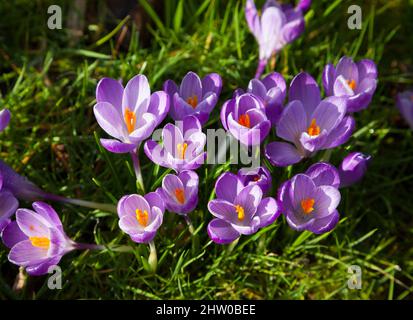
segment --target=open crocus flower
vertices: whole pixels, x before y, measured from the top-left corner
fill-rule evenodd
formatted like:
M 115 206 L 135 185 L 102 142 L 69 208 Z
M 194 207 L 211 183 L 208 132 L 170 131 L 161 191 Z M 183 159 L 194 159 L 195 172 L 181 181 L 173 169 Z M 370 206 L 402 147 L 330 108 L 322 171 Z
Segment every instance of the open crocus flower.
M 272 179 L 271 174 L 267 168 L 262 166 L 263 167 L 251 168 L 243 168 L 238 171 L 238 176 L 245 186 L 252 185 L 258 185 L 261 189 L 264 195 L 270 191 L 272 184 Z
M 253 94 L 245 93 L 246 94 L 237 95 L 233 98 L 225 102 L 221 110 L 221 121 L 225 129 L 229 131 L 236 139 L 246 146 L 252 146 L 260 144 L 267 136 L 271 128 L 271 121 L 267 118 L 264 104 L 262 100 Z
M 366 172 L 368 164 L 371 159 L 371 156 L 363 154 L 359 152 L 354 152 L 347 155 L 343 160 L 338 169 L 340 177 L 340 187 L 346 187 L 356 183 L 362 179 Z
M 119 226 L 123 231 L 129 235 L 134 242 L 141 243 L 150 243 L 154 238 L 158 229 L 161 225 L 163 221 L 163 216 L 165 208 L 164 204 L 160 196 L 156 192 L 151 192 L 143 196 L 135 194 L 125 196 L 120 199 L 117 210 L 120 219 Z
M 248 87 L 247 92 L 252 94 L 261 99 L 264 105 L 267 118 L 270 120 L 272 125 L 275 126 L 278 121 L 282 111 L 282 107 L 286 94 L 286 84 L 284 79 L 282 75 L 276 72 L 272 72 L 265 77 L 261 80 L 257 79 L 252 79 L 249 83 Z M 243 92 L 239 89 L 236 93 L 236 95 L 241 95 L 239 94 Z
M 172 119 L 176 121 L 182 120 L 189 115 L 195 115 L 200 120 L 201 124 L 205 124 L 207 121 L 211 112 L 217 103 L 222 87 L 222 79 L 218 74 L 214 73 L 208 74 L 201 80 L 197 74 L 193 72 L 188 72 L 183 79 L 179 88 L 173 80 L 167 80 L 164 84 L 164 91 L 169 95 L 171 104 L 169 113 Z
M 307 230 L 317 234 L 325 233 L 333 229 L 339 220 L 339 214 L 336 209 L 339 204 L 341 197 L 338 189 L 340 182 L 339 175 L 336 168 L 326 163 L 317 163 L 309 168 L 305 174 L 298 174 L 291 179 L 283 183 L 279 191 L 279 199 L 281 203 L 283 212 L 290 227 L 298 231 Z
M 292 80 L 289 92 L 289 103 L 284 109 L 276 128 L 276 132 L 277 136 L 289 142 L 272 142 L 267 145 L 265 150 L 265 154 L 272 164 L 278 166 L 286 166 L 298 163 L 301 159 L 314 155 L 317 151 L 336 147 L 346 142 L 350 137 L 354 129 L 355 124 L 354 119 L 350 116 L 346 116 L 346 103 L 347 99 L 343 97 L 331 97 L 321 100 L 319 87 L 313 78 L 309 75 L 305 73 L 301 73 Z
M 128 82 L 125 88 L 116 80 L 108 78 L 104 78 L 98 83 L 96 91 L 96 97 L 97 103 L 94 107 L 94 112 L 96 119 L 103 130 L 116 139 L 101 139 L 101 143 L 108 151 L 116 153 L 125 153 L 130 152 L 139 146 L 141 142 L 149 137 L 157 126 L 163 121 L 169 110 L 169 100 L 167 94 L 162 91 L 158 91 L 151 94 L 149 84 L 147 78 L 143 75 L 137 75 Z
M 69 239 L 65 233 L 58 215 L 52 207 L 42 202 L 35 202 L 32 207 L 35 211 L 27 209 L 18 209 L 16 213 L 16 220 L 7 225 L 3 232 L 3 241 L 5 245 L 11 249 L 8 257 L 9 261 L 17 265 L 24 267 L 29 275 L 41 275 L 46 274 L 51 266 L 57 265 L 63 256 L 70 251 L 76 249 L 76 243 Z
M 10 121 L 11 115 L 10 111 L 8 109 L 4 109 L 0 111 L 0 132 L 4 130 L 8 125 Z
M 177 175 L 169 174 L 165 176 L 162 182 L 162 187 L 157 189 L 157 191 L 163 200 L 168 211 L 183 215 L 185 215 L 193 211 L 196 207 L 198 203 L 198 193 L 199 179 L 197 173 L 187 170 L 181 172 Z
M 208 232 L 210 239 L 219 244 L 226 244 L 230 243 L 242 235 L 250 235 L 267 226 L 274 222 L 276 218 L 280 215 L 280 209 L 276 199 L 269 197 L 263 198 L 263 194 L 261 188 L 257 185 L 251 185 L 245 186 L 241 180 L 237 175 L 230 173 L 224 173 L 218 179 L 215 186 L 216 198 L 208 203 L 208 210 L 216 217 L 208 224 Z
M 255 37 L 259 45 L 259 63 L 255 77 L 259 78 L 262 73 L 269 58 L 275 53 L 279 51 L 288 43 L 292 42 L 304 32 L 305 22 L 302 11 L 299 5 L 296 9 L 290 6 L 282 6 L 274 0 L 268 0 L 263 7 L 261 17 L 259 14 L 253 0 L 247 0 L 245 11 L 246 19 L 250 30 Z
M 149 140 L 145 143 L 144 150 L 146 155 L 155 163 L 161 166 L 171 168 L 178 172 L 185 170 L 194 170 L 198 168 L 204 163 L 206 156 L 206 152 L 204 152 L 204 148 L 206 141 L 206 136 L 202 131 L 202 127 L 198 119 L 194 116 L 188 116 L 183 121 L 179 121 L 174 125 L 169 123 L 162 129 L 162 145 L 153 140 Z
M 412 129 L 413 131 L 413 91 L 406 91 L 401 93 L 400 92 L 397 96 L 396 101 L 397 106 L 399 109 L 401 113 L 409 125 Z
M 330 64 L 326 65 L 323 72 L 323 85 L 327 96 L 349 97 L 348 98 L 347 112 L 356 112 L 361 110 L 367 108 L 371 101 L 377 85 L 377 78 L 378 74 L 376 66 L 372 60 L 364 59 L 356 63 L 350 58 L 346 57 L 342 57 L 335 68 L 334 65 Z

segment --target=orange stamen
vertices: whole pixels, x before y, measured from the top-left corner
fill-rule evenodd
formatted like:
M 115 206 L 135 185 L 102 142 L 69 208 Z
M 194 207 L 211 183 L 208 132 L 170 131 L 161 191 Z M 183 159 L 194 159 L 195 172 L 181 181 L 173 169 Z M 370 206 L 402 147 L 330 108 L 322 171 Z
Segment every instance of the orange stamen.
M 238 215 L 238 219 L 239 221 L 243 221 L 245 217 L 245 212 L 243 207 L 239 205 L 235 205 L 235 209 Z
M 50 241 L 48 238 L 44 237 L 29 237 L 29 239 L 34 247 L 36 247 L 44 249 L 48 249 L 50 246 Z
M 355 90 L 357 86 L 355 80 L 353 79 L 351 80 L 347 80 L 347 82 L 349 86 L 352 90 Z
M 184 204 L 185 202 L 185 194 L 183 189 L 176 189 L 175 192 L 175 196 L 177 200 L 180 204 Z
M 184 144 L 178 144 L 177 146 L 177 150 L 181 160 L 185 159 L 185 155 L 188 145 L 187 143 L 182 143 Z
M 249 128 L 251 128 L 250 119 L 249 115 L 247 114 L 242 114 L 244 115 L 240 115 L 239 118 L 238 123 L 243 126 Z
M 148 212 L 145 210 L 143 211 L 139 209 L 136 209 L 136 218 L 141 226 L 146 227 L 148 223 Z
M 304 213 L 307 214 L 311 213 L 314 209 L 315 200 L 312 198 L 307 198 L 301 201 L 301 206 L 303 210 Z
M 187 98 L 187 103 L 192 106 L 193 109 L 195 109 L 198 103 L 198 98 L 195 94 L 194 96 Z
M 126 108 L 124 116 L 124 120 L 126 124 L 127 128 L 129 134 L 134 131 L 136 123 L 136 116 L 134 112 L 133 112 L 128 108 Z
M 312 119 L 310 126 L 309 126 L 307 131 L 310 136 L 318 136 L 320 133 L 320 128 L 316 123 L 316 119 Z

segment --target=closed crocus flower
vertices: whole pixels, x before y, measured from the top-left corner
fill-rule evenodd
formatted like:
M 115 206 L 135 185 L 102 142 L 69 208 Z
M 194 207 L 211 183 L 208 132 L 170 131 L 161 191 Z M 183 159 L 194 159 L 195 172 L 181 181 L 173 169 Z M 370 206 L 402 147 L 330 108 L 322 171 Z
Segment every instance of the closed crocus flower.
M 101 143 L 108 151 L 116 153 L 125 153 L 130 152 L 139 146 L 141 142 L 149 137 L 157 126 L 163 121 L 169 110 L 169 99 L 166 93 L 161 90 L 151 94 L 149 84 L 147 78 L 143 75 L 137 75 L 130 80 L 124 89 L 119 81 L 113 79 L 107 78 L 102 79 L 98 84 L 96 91 L 96 97 L 97 103 L 94 107 L 94 112 L 96 119 L 103 130 L 115 139 L 101 139 Z
M 10 219 L 13 214 L 14 214 L 18 207 L 18 202 L 16 198 L 9 192 L 1 190 L 0 193 L 0 237 L 2 234 L 2 232 L 5 227 L 9 224 L 11 220 Z
M 409 125 L 412 129 L 413 131 L 413 91 L 406 91 L 401 93 L 400 92 L 397 96 L 396 101 L 397 106 L 399 109 L 401 113 Z
M 359 152 L 353 152 L 346 156 L 342 162 L 339 167 L 340 182 L 340 187 L 346 187 L 356 183 L 360 181 L 366 173 L 368 164 L 371 159 L 371 156 L 363 154 Z
M 299 7 L 295 8 L 288 6 L 282 6 L 274 0 L 268 0 L 263 7 L 261 17 L 259 14 L 253 0 L 247 0 L 245 11 L 246 19 L 250 30 L 255 37 L 259 45 L 259 62 L 255 78 L 259 78 L 262 73 L 269 58 L 275 53 L 279 51 L 288 43 L 292 42 L 302 34 L 306 25 L 303 17 L 302 11 Z
M 289 92 L 289 103 L 284 109 L 276 128 L 276 132 L 277 136 L 289 142 L 272 142 L 267 145 L 265 149 L 265 154 L 272 164 L 278 166 L 286 166 L 298 163 L 301 159 L 313 156 L 317 151 L 336 147 L 346 142 L 350 137 L 354 129 L 355 124 L 354 119 L 350 116 L 346 116 L 346 103 L 347 99 L 343 97 L 331 97 L 321 100 L 319 87 L 313 78 L 309 75 L 305 73 L 301 73 L 294 78 L 291 84 Z
M 244 186 L 253 185 L 258 185 L 261 189 L 264 195 L 270 191 L 272 184 L 272 179 L 271 175 L 269 171 L 266 167 L 260 167 L 256 168 L 243 168 L 238 171 L 238 176 L 244 185 Z
M 346 57 L 342 57 L 335 68 L 331 63 L 325 66 L 323 73 L 323 84 L 326 95 L 330 96 L 347 97 L 348 99 L 347 112 L 356 112 L 361 110 L 367 108 L 371 101 L 377 85 L 377 78 L 378 74 L 376 65 L 372 60 L 364 59 L 356 63 L 350 58 Z
M 253 94 L 245 93 L 246 94 L 237 95 L 233 98 L 225 102 L 221 110 L 221 121 L 225 129 L 229 131 L 236 139 L 246 146 L 257 145 L 261 143 L 267 136 L 271 128 L 271 121 L 267 118 L 264 104 L 262 100 Z
M 206 141 L 206 136 L 202 131 L 202 126 L 198 119 L 194 116 L 188 116 L 183 121 L 179 121 L 174 125 L 169 123 L 162 129 L 162 144 L 152 140 L 148 140 L 145 144 L 144 149 L 146 155 L 155 163 L 161 166 L 173 169 L 177 172 L 185 170 L 194 170 L 198 168 L 204 163 L 206 156 L 206 152 L 204 152 L 204 148 Z
M 167 210 L 178 214 L 185 215 L 193 211 L 196 207 L 198 203 L 198 193 L 199 179 L 197 173 L 187 170 L 181 172 L 177 175 L 169 174 L 165 176 L 162 182 L 162 187 L 157 190 L 164 202 Z
M 219 244 L 227 244 L 232 242 L 242 235 L 250 235 L 267 226 L 274 222 L 280 213 L 279 205 L 275 199 L 270 197 L 263 198 L 263 194 L 261 188 L 257 185 L 251 185 L 245 186 L 239 177 L 231 173 L 225 173 L 218 178 L 215 186 L 216 198 L 208 203 L 208 209 L 215 218 L 208 224 L 208 236 L 215 242 Z
M 340 182 L 339 175 L 336 168 L 326 163 L 317 163 L 309 168 L 305 174 L 299 174 L 282 184 L 279 191 L 279 199 L 281 203 L 283 212 L 290 227 L 298 231 L 307 230 L 317 234 L 328 232 L 334 228 L 339 220 L 339 214 L 336 209 L 340 202 L 341 196 L 338 189 Z
M 163 201 L 157 193 L 152 192 L 143 196 L 135 194 L 129 195 L 122 197 L 118 204 L 117 210 L 120 219 L 119 224 L 120 229 L 128 234 L 134 242 L 141 243 L 150 243 L 154 238 L 158 229 L 161 225 L 163 221 L 163 216 L 165 208 Z
M 29 275 L 42 275 L 48 273 L 48 268 L 58 264 L 64 254 L 77 248 L 77 244 L 68 238 L 64 231 L 60 220 L 57 214 L 53 208 L 45 203 L 41 202 L 34 202 L 33 207 L 34 211 L 27 209 L 18 209 L 16 213 L 16 220 L 7 225 L 3 232 L 3 241 L 5 245 L 11 249 L 8 257 L 9 261 L 17 265 L 24 267 Z
M 11 115 L 10 111 L 8 109 L 4 109 L 0 111 L 0 132 L 4 130 L 8 125 L 10 121 Z
M 173 80 L 167 80 L 164 84 L 164 90 L 169 96 L 171 105 L 169 113 L 172 119 L 176 121 L 181 120 L 190 115 L 195 115 L 200 120 L 201 124 L 205 124 L 207 121 L 211 112 L 217 103 L 222 87 L 222 79 L 218 74 L 214 73 L 208 74 L 202 80 L 195 72 L 188 72 L 183 79 L 179 87 L 177 85 Z

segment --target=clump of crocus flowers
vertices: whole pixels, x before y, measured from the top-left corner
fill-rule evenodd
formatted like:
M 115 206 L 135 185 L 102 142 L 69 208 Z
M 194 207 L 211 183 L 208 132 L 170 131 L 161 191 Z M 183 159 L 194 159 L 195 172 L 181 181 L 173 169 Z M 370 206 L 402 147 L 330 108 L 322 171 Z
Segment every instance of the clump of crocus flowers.
M 148 244 L 150 252 L 147 264 L 153 273 L 157 268 L 156 237 L 167 214 L 175 213 L 185 220 L 192 237 L 196 237 L 192 218 L 202 209 L 211 213 L 206 229 L 209 238 L 216 244 L 236 244 L 242 236 L 249 236 L 276 223 L 283 223 L 278 217 L 282 214 L 290 228 L 299 231 L 305 230 L 318 234 L 332 231 L 339 221 L 340 189 L 360 181 L 366 172 L 371 157 L 355 151 L 348 154 L 337 168 L 327 162 L 332 152 L 350 139 L 355 128 L 353 113 L 366 108 L 371 102 L 377 83 L 377 69 L 373 61 L 365 59 L 356 62 L 345 56 L 336 65 L 328 64 L 323 73 L 324 98 L 315 79 L 308 73 L 302 72 L 295 76 L 288 87 L 282 74 L 273 71 L 261 78 L 268 60 L 304 31 L 304 12 L 309 9 L 311 1 L 301 1 L 294 7 L 268 0 L 259 15 L 253 0 L 248 0 L 246 7 L 246 22 L 259 43 L 259 64 L 255 78 L 251 79 L 246 89 L 237 89 L 226 102 L 219 104 L 223 83 L 220 74 L 211 73 L 201 76 L 190 70 L 178 84 L 173 80 L 167 80 L 163 85 L 163 90 L 152 92 L 146 75 L 135 75 L 123 87 L 121 79 L 102 78 L 97 84 L 94 111 L 97 123 L 109 137 L 100 139 L 100 143 L 107 151 L 118 154 L 125 153 L 130 155 L 138 188 L 119 199 L 117 206 L 67 198 L 47 193 L 0 161 L 0 231 L 4 244 L 11 249 L 9 255 L 10 262 L 25 268 L 30 275 L 43 275 L 52 266 L 58 264 L 65 254 L 76 249 L 106 250 L 107 246 L 100 244 L 81 244 L 69 238 L 56 211 L 43 201 L 56 201 L 84 206 L 118 214 L 118 227 L 136 244 Z M 258 167 L 240 167 L 237 173 L 229 171 L 218 174 L 214 187 L 197 173 L 207 160 L 205 127 L 214 113 L 219 116 L 224 130 L 250 152 L 252 147 L 262 150 L 268 161 L 261 161 Z M 164 174 L 157 185 L 149 186 L 143 174 L 139 155 L 142 144 L 145 157 L 155 165 L 164 168 Z M 294 172 L 284 181 L 276 180 L 274 172 L 281 167 L 292 166 L 306 159 L 314 163 L 303 172 Z M 411 93 L 407 92 L 398 96 L 398 106 L 410 123 Z M 206 207 L 199 205 L 201 185 L 213 191 Z M 6 127 L 10 120 L 10 113 L 7 109 L 0 111 L 0 132 Z M 32 210 L 19 207 L 18 200 L 34 201 Z

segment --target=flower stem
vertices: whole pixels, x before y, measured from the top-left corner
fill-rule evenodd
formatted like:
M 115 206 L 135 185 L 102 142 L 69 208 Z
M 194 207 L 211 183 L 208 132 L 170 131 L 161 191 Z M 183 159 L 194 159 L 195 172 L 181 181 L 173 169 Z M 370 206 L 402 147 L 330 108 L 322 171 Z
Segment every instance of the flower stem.
M 138 154 L 139 150 L 139 146 L 138 148 L 131 152 L 131 156 L 135 173 L 137 184 L 137 186 L 140 192 L 145 193 L 145 189 L 143 181 L 140 163 Z
M 71 204 L 75 205 L 94 209 L 98 209 L 104 211 L 115 213 L 117 212 L 116 207 L 115 205 L 95 202 L 78 199 L 68 198 L 61 196 L 48 193 L 45 193 L 41 195 L 44 199 L 54 201 Z
M 148 260 L 148 263 L 153 273 L 156 273 L 158 259 L 157 261 L 157 253 L 154 241 L 150 241 L 152 242 L 149 242 L 150 252 Z
M 256 79 L 259 79 L 264 71 L 265 67 L 266 67 L 267 61 L 266 59 L 261 59 L 263 60 L 259 60 L 255 76 Z
M 189 231 L 193 236 L 195 232 L 195 230 L 191 220 L 188 215 L 184 215 L 185 220 L 188 226 Z

